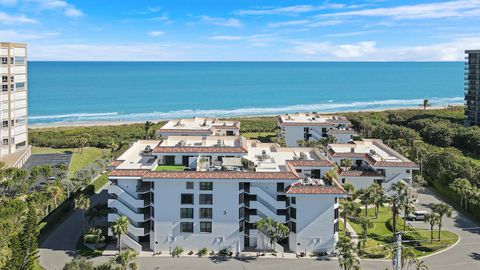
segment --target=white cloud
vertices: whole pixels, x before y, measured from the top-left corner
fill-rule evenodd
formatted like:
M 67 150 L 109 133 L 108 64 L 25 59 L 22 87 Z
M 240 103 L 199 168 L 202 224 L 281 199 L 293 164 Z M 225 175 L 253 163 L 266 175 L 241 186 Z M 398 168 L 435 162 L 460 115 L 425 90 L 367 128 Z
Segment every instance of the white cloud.
M 480 1 L 476 0 L 459 0 L 457 1 L 443 2 L 411 5 L 407 5 L 392 7 L 366 9 L 344 12 L 333 13 L 321 15 L 322 16 L 354 16 L 377 17 L 390 17 L 394 19 L 424 19 L 447 18 L 459 18 L 463 17 L 480 16 Z
M 332 9 L 336 9 L 345 7 L 345 4 L 325 3 L 326 4 L 316 6 L 312 5 L 298 5 L 282 7 L 270 7 L 254 9 L 243 10 L 239 10 L 234 13 L 241 15 L 299 15 L 299 14 L 311 12 L 319 10 Z
M 152 31 L 147 34 L 152 37 L 156 37 L 161 36 L 165 34 L 163 31 Z
M 245 38 L 244 36 L 239 36 L 223 35 L 219 35 L 217 36 L 213 36 L 209 38 L 212 40 L 229 41 L 234 41 L 246 39 Z
M 289 21 L 286 21 L 273 23 L 269 23 L 268 26 L 268 27 L 277 28 L 275 27 L 293 26 L 304 25 L 311 22 L 310 20 L 293 20 Z
M 290 52 L 294 54 L 303 56 L 303 59 L 316 60 L 327 60 L 332 61 L 339 60 L 348 61 L 352 60 L 359 61 L 460 61 L 464 59 L 464 51 L 468 49 L 480 47 L 480 37 L 474 36 L 472 37 L 459 38 L 449 42 L 419 46 L 405 46 L 379 47 L 376 42 L 370 41 L 361 42 L 350 44 L 333 44 L 329 42 L 294 42 L 294 46 Z
M 0 12 L 0 24 L 17 24 L 15 23 L 24 24 L 33 24 L 37 22 L 36 20 L 29 18 L 24 15 L 10 15 L 1 11 Z
M 169 17 L 167 13 L 164 13 L 160 16 L 158 16 L 150 18 L 147 20 L 154 22 L 158 22 L 166 24 L 170 24 L 172 22 Z
M 243 26 L 239 19 L 231 18 L 224 18 L 214 17 L 203 15 L 199 16 L 198 17 L 200 18 L 201 22 L 216 25 L 230 27 L 241 27 Z
M 376 30 L 372 30 L 370 31 L 360 31 L 348 32 L 340 33 L 328 34 L 324 36 L 326 37 L 345 37 L 358 36 L 363 35 L 377 33 L 381 31 Z
M 28 40 L 39 39 L 50 38 L 59 35 L 59 33 L 51 32 L 18 32 L 14 30 L 0 30 L 0 35 L 3 39 L 16 42 L 20 42 Z
M 64 14 L 69 17 L 80 17 L 84 15 L 83 12 L 73 7 L 70 7 L 65 9 L 65 13 Z
M 110 44 L 50 44 L 42 42 L 43 43 L 29 43 L 29 55 L 31 60 L 66 61 L 116 61 L 120 60 L 127 61 L 171 61 L 188 58 L 183 56 L 179 45 L 175 44 L 150 44 L 146 43 L 130 44 L 117 44 L 119 43 Z

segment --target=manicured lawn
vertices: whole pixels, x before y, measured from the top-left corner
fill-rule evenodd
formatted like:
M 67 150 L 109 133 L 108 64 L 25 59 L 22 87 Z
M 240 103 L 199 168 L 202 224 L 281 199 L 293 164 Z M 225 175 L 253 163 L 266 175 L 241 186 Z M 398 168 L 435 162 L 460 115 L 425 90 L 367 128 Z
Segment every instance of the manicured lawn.
M 73 154 L 69 169 L 70 176 L 74 176 L 75 172 L 92 162 L 103 157 L 109 150 L 102 149 L 93 147 L 85 147 L 81 154 L 78 148 L 68 148 L 62 149 L 43 147 L 32 147 L 32 154 L 60 153 L 71 153 Z
M 453 244 L 458 240 L 458 236 L 452 232 L 446 231 L 441 231 L 441 241 L 437 241 L 438 230 L 434 230 L 434 239 L 432 243 L 430 243 L 430 230 L 409 227 L 407 225 L 404 232 L 403 238 L 405 246 L 413 249 L 414 253 L 418 256 L 424 256 L 445 248 Z M 368 229 L 368 239 L 372 244 L 385 245 L 393 243 L 393 234 L 391 230 L 391 225 L 392 213 L 390 209 L 391 208 L 383 207 L 379 209 L 379 215 L 375 219 L 374 212 L 374 208 L 368 208 L 368 217 L 373 221 L 373 227 Z M 353 220 L 349 220 L 350 224 L 357 233 L 360 239 L 362 238 L 362 229 L 360 225 Z M 403 219 L 399 218 L 397 220 L 397 230 L 403 230 Z M 363 209 L 359 215 L 364 216 L 365 214 Z
M 185 167 L 186 166 L 180 165 L 159 165 L 154 169 L 157 171 L 183 171 Z

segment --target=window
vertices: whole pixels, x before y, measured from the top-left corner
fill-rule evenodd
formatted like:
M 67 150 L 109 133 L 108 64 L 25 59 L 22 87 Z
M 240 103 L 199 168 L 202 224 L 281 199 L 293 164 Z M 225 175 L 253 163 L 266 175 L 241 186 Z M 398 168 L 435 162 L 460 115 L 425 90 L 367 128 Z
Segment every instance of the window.
M 13 66 L 14 62 L 14 57 L 11 57 L 10 60 L 10 62 Z
M 296 233 L 296 223 L 295 222 L 291 222 L 289 223 L 290 227 L 289 225 L 290 229 L 290 232 Z
M 294 170 L 298 173 L 302 173 L 302 169 L 296 169 Z
M 8 91 L 8 85 L 2 85 L 2 91 Z
M 181 208 L 180 211 L 180 218 L 185 218 L 192 219 L 194 218 L 193 209 L 194 208 Z
M 200 194 L 199 200 L 199 204 L 207 204 L 211 205 L 213 200 L 212 199 L 212 194 Z M 193 200 L 193 197 L 192 198 Z
M 8 139 L 3 139 L 2 142 L 3 145 L 8 145 Z
M 2 76 L 2 82 L 4 83 L 8 82 L 8 77 L 6 76 Z
M 284 187 L 284 183 L 277 183 L 277 192 L 284 192 L 285 191 Z
M 193 222 L 181 222 L 180 225 L 180 232 L 183 233 L 193 233 Z
M 200 232 L 207 233 L 211 233 L 212 231 L 212 222 L 200 222 Z
M 200 213 L 200 218 L 202 218 L 211 219 L 212 217 L 212 208 L 201 208 L 199 209 Z
M 341 182 L 342 180 L 342 184 L 345 184 L 345 178 L 342 178 Z
M 213 183 L 211 182 L 200 182 L 200 190 L 213 190 Z
M 17 83 L 15 84 L 17 89 L 18 90 L 23 90 L 25 87 L 25 83 Z
M 5 64 L 4 65 L 8 64 L 8 58 L 6 57 L 2 57 L 1 60 L 1 64 Z
M 296 197 L 292 197 L 291 199 L 291 203 L 294 204 L 296 204 Z
M 240 222 L 239 223 L 239 232 L 243 232 L 244 230 L 244 222 L 242 221 Z
M 2 120 L 2 127 L 4 128 L 8 127 L 8 120 L 4 120 L 3 122 Z
M 14 76 L 11 76 L 10 78 L 10 82 L 12 82 L 13 84 L 14 80 Z
M 296 219 L 296 208 L 291 208 L 293 207 L 289 208 L 290 214 L 289 216 L 291 217 L 289 218 Z
M 194 200 L 194 195 L 192 194 L 181 194 L 181 204 L 193 204 Z
M 25 57 L 20 57 L 16 56 L 15 59 L 16 64 L 25 64 Z
M 186 182 L 186 189 L 194 189 L 194 183 L 192 182 Z

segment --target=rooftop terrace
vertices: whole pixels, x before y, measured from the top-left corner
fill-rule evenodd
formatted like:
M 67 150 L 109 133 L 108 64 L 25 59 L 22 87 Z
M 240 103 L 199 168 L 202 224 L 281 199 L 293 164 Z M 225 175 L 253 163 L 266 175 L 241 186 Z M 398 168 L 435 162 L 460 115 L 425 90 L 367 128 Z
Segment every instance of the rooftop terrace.
M 292 114 L 281 115 L 278 117 L 281 125 L 309 124 L 322 125 L 344 124 L 347 125 L 351 123 L 345 117 L 341 116 L 323 115 L 316 113 L 296 113 Z
M 207 131 L 213 128 L 213 127 L 218 128 L 226 127 L 240 129 L 240 122 L 238 121 L 219 120 L 214 118 L 195 117 L 195 118 L 184 119 L 172 120 L 166 123 L 159 131 L 170 130 L 192 130 Z

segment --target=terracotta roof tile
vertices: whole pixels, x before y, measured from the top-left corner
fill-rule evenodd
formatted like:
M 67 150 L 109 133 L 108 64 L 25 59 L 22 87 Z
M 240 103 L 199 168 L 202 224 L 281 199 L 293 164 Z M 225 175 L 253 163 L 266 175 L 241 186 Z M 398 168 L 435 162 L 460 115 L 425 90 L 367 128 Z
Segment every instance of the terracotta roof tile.
M 286 162 L 290 164 L 295 167 L 334 167 L 334 164 L 328 160 L 287 160 Z
M 109 176 L 114 176 L 123 177 L 121 176 L 128 177 L 142 177 L 150 171 L 151 170 L 145 169 L 113 169 L 109 174 Z
M 109 166 L 113 166 L 116 167 L 120 165 L 125 161 L 123 160 L 113 160 L 109 165 Z
M 167 179 L 171 178 L 190 179 L 266 179 L 264 180 L 273 179 L 299 179 L 291 172 L 239 172 L 225 171 L 203 172 L 194 171 L 172 172 L 149 171 L 144 177 L 146 179 Z
M 342 171 L 340 174 L 340 176 L 361 177 L 384 177 L 380 174 L 375 172 L 369 171 L 362 171 L 350 170 L 348 171 Z
M 289 194 L 341 194 L 341 195 L 345 194 L 345 191 L 341 188 L 336 186 L 330 187 L 332 186 L 318 186 L 300 185 L 298 186 L 291 186 L 286 193 Z
M 200 146 L 196 147 L 194 146 L 190 147 L 174 146 L 158 146 L 153 149 L 154 154 L 155 153 L 247 153 L 246 149 L 242 147 L 216 147 Z

